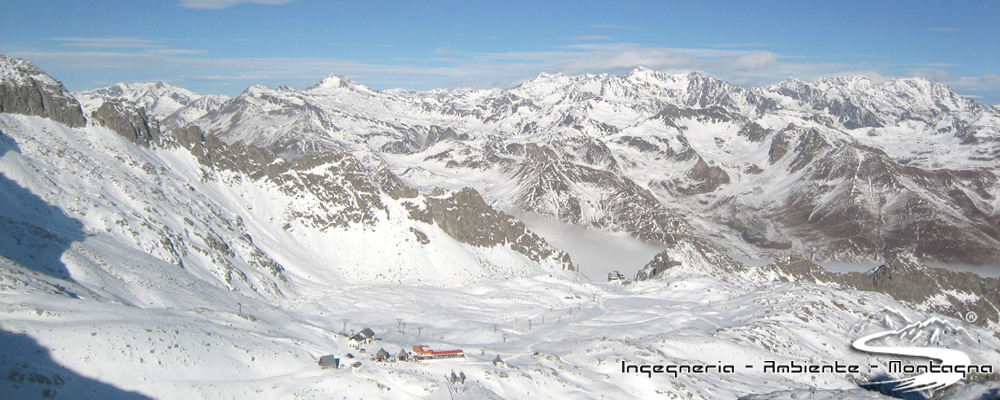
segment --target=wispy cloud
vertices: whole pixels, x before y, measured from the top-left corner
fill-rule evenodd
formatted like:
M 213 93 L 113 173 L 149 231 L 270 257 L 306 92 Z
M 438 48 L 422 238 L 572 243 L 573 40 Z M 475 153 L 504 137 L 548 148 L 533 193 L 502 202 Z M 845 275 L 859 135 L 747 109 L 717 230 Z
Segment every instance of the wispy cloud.
M 63 46 L 102 49 L 118 49 L 121 51 L 127 51 L 127 49 L 133 49 L 138 51 L 143 54 L 158 56 L 169 56 L 202 54 L 207 53 L 203 50 L 181 49 L 175 49 L 156 44 L 153 40 L 127 37 L 105 38 L 60 37 L 58 38 L 48 38 L 43 40 L 61 42 Z
M 773 67 L 777 59 L 776 55 L 768 51 L 753 51 L 753 52 L 736 57 L 733 61 L 733 67 L 740 70 L 745 70 L 749 71 L 754 70 L 764 70 Z
M 150 40 L 126 37 L 104 38 L 59 37 L 57 38 L 48 38 L 44 40 L 61 42 L 64 46 L 98 48 L 151 48 L 160 47 L 153 44 Z
M 437 47 L 434 51 L 435 53 L 440 54 L 460 54 L 461 52 L 457 50 L 451 48 L 447 46 L 440 46 L 442 47 Z
M 244 3 L 250 3 L 270 5 L 279 5 L 293 2 L 295 0 L 180 0 L 179 5 L 186 8 L 203 9 L 222 9 L 238 5 Z
M 579 36 L 563 38 L 566 40 L 579 40 L 583 41 L 592 40 L 613 40 L 614 38 L 609 36 L 601 35 L 587 35 L 583 36 Z
M 158 56 L 190 55 L 199 54 L 204 54 L 208 52 L 202 50 L 180 49 L 154 48 L 156 49 L 149 49 L 143 52 L 146 54 Z

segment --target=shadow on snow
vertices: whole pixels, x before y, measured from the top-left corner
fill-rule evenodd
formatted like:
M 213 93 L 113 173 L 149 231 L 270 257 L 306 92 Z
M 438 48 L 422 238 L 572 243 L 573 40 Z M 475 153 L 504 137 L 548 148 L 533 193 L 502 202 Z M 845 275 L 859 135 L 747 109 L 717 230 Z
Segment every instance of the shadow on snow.
M 75 241 L 82 241 L 85 236 L 80 221 L 67 216 L 59 209 L 48 204 L 42 199 L 0 173 L 0 255 L 16 262 L 32 270 L 63 280 L 72 280 L 66 265 L 61 260 L 62 253 Z M 0 132 L 0 158 L 10 151 L 20 152 L 15 141 Z
M 50 357 L 47 350 L 25 335 L 12 333 L 0 330 L 0 392 L 3 398 L 30 399 L 97 399 L 120 400 L 148 400 L 149 398 L 139 394 L 122 390 L 113 386 L 84 377 L 55 363 Z

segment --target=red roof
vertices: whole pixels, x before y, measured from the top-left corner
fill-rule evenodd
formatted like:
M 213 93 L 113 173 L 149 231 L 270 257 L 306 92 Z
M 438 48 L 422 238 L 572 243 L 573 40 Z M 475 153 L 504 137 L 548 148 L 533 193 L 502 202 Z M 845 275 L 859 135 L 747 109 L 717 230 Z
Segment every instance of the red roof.
M 417 345 L 412 347 L 413 351 L 419 354 L 426 355 L 443 355 L 462 354 L 465 352 L 459 349 L 449 350 L 434 350 L 430 349 L 428 345 Z

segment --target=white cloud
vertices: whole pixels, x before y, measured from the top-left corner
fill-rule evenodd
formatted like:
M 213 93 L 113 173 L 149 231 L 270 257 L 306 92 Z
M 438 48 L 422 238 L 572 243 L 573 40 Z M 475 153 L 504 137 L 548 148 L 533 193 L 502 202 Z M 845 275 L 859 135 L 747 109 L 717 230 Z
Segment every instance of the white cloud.
M 745 70 L 761 70 L 773 67 L 778 58 L 773 53 L 766 51 L 754 51 L 738 57 L 733 61 L 733 65 L 736 69 Z
M 976 77 L 974 76 L 962 76 L 940 69 L 916 69 L 908 72 L 905 76 L 922 77 L 947 85 L 959 92 L 975 92 L 978 94 L 969 94 L 964 96 L 969 97 L 982 96 L 979 94 L 995 94 L 1000 91 L 1000 74 L 995 73 L 991 73 Z
M 278 5 L 290 3 L 295 0 L 180 0 L 179 5 L 186 8 L 205 9 L 222 9 L 234 6 L 243 3 L 252 3 L 270 5 Z
M 460 51 L 451 48 L 447 46 L 442 46 L 435 49 L 435 53 L 440 54 L 460 54 Z
M 61 42 L 64 46 L 98 48 L 152 48 L 157 47 L 150 40 L 135 38 L 124 37 L 110 38 L 79 38 L 60 37 L 58 38 L 48 38 L 44 40 Z

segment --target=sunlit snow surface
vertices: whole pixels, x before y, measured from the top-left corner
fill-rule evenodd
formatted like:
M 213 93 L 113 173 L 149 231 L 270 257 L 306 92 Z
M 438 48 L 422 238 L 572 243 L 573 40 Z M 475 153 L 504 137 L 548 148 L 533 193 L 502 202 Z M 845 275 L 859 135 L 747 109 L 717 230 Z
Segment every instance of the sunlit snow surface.
M 45 291 L 45 277 L 33 277 L 5 264 L 1 327 L 4 332 L 26 335 L 47 351 L 54 362 L 84 377 L 155 398 L 362 398 L 449 398 L 448 391 L 480 399 L 484 393 L 506 398 L 647 398 L 659 394 L 669 398 L 726 398 L 791 389 L 852 389 L 856 377 L 828 374 L 796 376 L 764 373 L 759 370 L 766 361 L 867 364 L 874 358 L 850 350 L 851 330 L 868 314 L 878 314 L 885 304 L 905 309 L 884 296 L 870 293 L 845 293 L 817 286 L 788 284 L 755 288 L 694 273 L 671 274 L 666 281 L 635 284 L 628 286 L 582 283 L 544 276 L 518 278 L 450 290 L 424 286 L 365 285 L 319 290 L 309 295 L 268 303 L 235 295 L 208 307 L 139 307 Z M 368 359 L 380 347 L 393 353 L 416 344 L 465 349 L 467 359 L 379 364 Z M 621 361 L 626 363 L 736 365 L 737 373 L 647 377 L 621 373 Z M 362 356 L 338 333 L 345 325 L 349 331 L 371 326 L 380 339 Z M 985 350 L 967 349 L 974 362 L 998 364 L 997 343 L 985 329 L 965 327 L 984 339 Z M 361 368 L 321 369 L 314 364 L 320 355 L 334 354 L 349 362 L 346 352 L 361 357 Z M 466 373 L 467 383 L 449 388 L 443 377 L 453 370 Z M 508 367 L 493 367 L 491 360 L 499 354 Z M 66 292 L 83 293 L 73 285 L 66 285 Z M 12 368 L 9 357 L 2 368 Z

